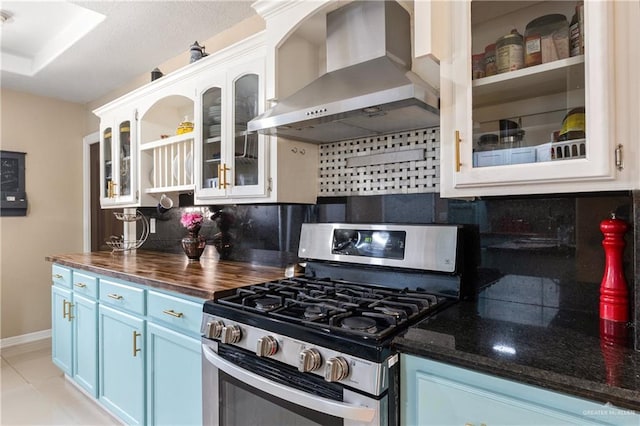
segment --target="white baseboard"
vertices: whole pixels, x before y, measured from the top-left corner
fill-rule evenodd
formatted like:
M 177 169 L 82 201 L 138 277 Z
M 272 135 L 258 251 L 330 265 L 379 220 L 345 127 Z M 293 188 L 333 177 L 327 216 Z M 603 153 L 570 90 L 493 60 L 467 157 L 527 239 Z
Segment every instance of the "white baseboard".
M 51 329 L 47 329 L 49 330 L 44 330 L 27 334 L 0 339 L 0 349 L 9 347 L 21 344 L 33 342 L 40 340 L 46 339 L 51 337 Z

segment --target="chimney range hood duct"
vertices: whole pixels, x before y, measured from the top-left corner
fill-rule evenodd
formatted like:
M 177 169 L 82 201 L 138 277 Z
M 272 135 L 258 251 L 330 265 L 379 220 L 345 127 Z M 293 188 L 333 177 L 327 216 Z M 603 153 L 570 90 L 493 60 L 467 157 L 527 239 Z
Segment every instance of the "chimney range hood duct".
M 327 15 L 327 73 L 249 122 L 247 130 L 264 134 L 281 136 L 291 139 L 317 143 L 325 143 L 422 128 L 439 126 L 439 105 L 438 92 L 411 71 L 411 51 L 409 14 L 395 1 L 373 1 L 355 1 Z

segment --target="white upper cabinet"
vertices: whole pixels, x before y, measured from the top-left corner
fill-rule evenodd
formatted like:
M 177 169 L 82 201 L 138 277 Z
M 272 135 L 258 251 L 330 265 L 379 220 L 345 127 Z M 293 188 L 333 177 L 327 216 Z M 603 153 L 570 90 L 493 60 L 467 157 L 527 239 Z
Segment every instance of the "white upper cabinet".
M 102 207 L 122 207 L 155 206 L 162 194 L 166 194 L 176 202 L 179 193 L 193 192 L 195 204 L 260 203 L 275 202 L 315 203 L 317 190 L 317 148 L 247 132 L 247 122 L 266 109 L 266 79 L 265 62 L 267 54 L 265 33 L 261 32 L 135 90 L 94 111 L 101 119 L 101 139 Z
M 266 151 L 267 143 L 264 136 L 247 132 L 247 122 L 264 109 L 264 55 L 255 58 L 249 57 L 242 63 L 230 67 L 211 79 L 204 79 L 198 89 L 199 120 L 202 124 L 197 156 L 200 160 L 197 166 L 196 203 L 206 203 L 221 197 L 227 198 L 246 197 L 263 197 L 267 196 Z
M 196 204 L 247 203 L 270 203 L 279 202 L 302 203 L 315 203 L 317 191 L 318 146 L 247 132 L 247 123 L 266 109 L 266 89 L 274 83 L 267 78 L 266 66 L 268 50 L 264 32 L 237 44 L 226 61 L 220 58 L 217 72 L 201 76 L 197 82 L 197 121 L 203 124 L 198 130 L 196 150 L 196 187 L 194 200 Z
M 137 181 L 137 146 L 136 139 L 137 129 L 136 112 L 130 108 L 125 108 L 102 119 L 100 127 L 100 201 L 103 208 L 125 207 L 134 205 L 138 202 Z
M 620 130 L 615 116 L 623 107 L 616 97 L 625 90 L 614 77 L 623 63 L 617 62 L 614 29 L 617 24 L 613 2 L 585 1 L 583 11 L 576 12 L 576 1 L 523 2 L 519 1 L 449 1 L 449 30 L 442 35 L 449 40 L 448 49 L 441 57 L 441 192 L 443 197 L 465 197 L 497 195 L 594 191 L 632 188 L 633 180 L 629 159 L 635 148 L 627 133 Z M 490 60 L 492 47 L 495 43 L 495 58 Z

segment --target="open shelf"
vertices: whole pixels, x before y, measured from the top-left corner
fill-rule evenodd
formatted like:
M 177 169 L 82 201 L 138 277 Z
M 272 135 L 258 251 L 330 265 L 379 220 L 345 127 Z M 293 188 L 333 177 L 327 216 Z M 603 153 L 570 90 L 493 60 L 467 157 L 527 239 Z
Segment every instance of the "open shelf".
M 518 70 L 477 79 L 472 82 L 474 108 L 500 103 L 508 102 L 564 92 L 584 87 L 584 55 L 580 55 Z
M 193 132 L 189 132 L 183 134 L 171 136 L 169 137 L 160 139 L 142 144 L 140 148 L 142 150 L 147 150 L 169 145 L 175 144 L 189 140 L 191 140 L 195 137 Z
M 157 187 L 149 188 L 145 189 L 145 193 L 150 194 L 154 194 L 172 192 L 181 192 L 192 191 L 195 189 L 195 185 L 191 184 L 192 185 L 183 185 L 171 186 Z

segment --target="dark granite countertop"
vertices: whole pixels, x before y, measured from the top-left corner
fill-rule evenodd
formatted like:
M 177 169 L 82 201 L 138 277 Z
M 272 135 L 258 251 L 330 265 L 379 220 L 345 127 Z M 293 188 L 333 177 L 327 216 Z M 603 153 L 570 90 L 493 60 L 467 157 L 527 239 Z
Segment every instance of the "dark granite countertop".
M 404 353 L 416 355 L 504 378 L 622 407 L 640 411 L 640 352 L 634 351 L 629 340 L 633 334 L 630 324 L 606 322 L 600 322 L 598 308 L 597 285 L 574 283 L 571 293 L 576 297 L 561 296 L 560 291 L 567 292 L 566 282 L 561 289 L 553 279 L 512 276 L 504 277 L 482 291 L 475 301 L 462 301 L 419 323 L 394 340 L 395 347 Z M 590 310 L 579 310 L 583 305 L 575 299 L 588 298 Z

